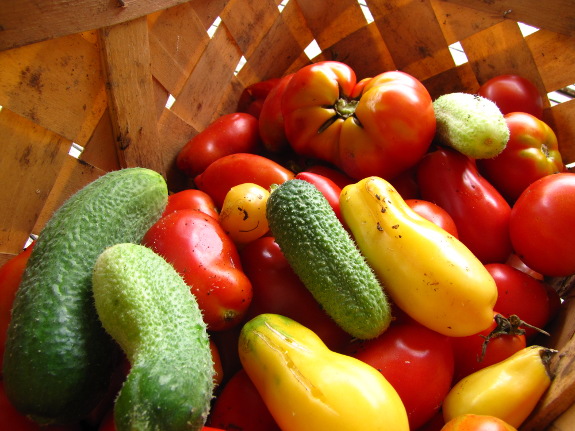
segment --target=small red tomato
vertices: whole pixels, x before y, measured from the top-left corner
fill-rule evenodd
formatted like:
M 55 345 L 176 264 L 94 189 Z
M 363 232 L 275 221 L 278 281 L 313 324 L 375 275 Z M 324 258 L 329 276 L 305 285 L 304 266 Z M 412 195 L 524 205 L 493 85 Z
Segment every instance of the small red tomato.
M 245 113 L 231 113 L 220 117 L 210 124 L 202 131 L 190 139 L 179 152 L 176 159 L 176 166 L 188 176 L 193 177 L 201 173 L 214 161 L 226 155 L 237 153 L 248 153 L 257 151 L 259 142 L 258 120 L 252 115 Z
M 395 389 L 403 402 L 408 415 L 410 429 L 415 429 L 423 425 L 437 413 L 443 400 L 451 387 L 454 369 L 453 351 L 450 338 L 435 332 L 417 323 L 407 323 L 391 326 L 381 335 L 375 339 L 353 343 L 348 353 L 352 356 L 357 358 L 378 369 Z
M 546 176 L 532 183 L 521 195 L 513 206 L 510 217 L 509 226 L 510 237 L 514 251 L 526 265 L 535 271 L 547 276 L 563 277 L 575 274 L 575 231 L 573 222 L 575 218 L 575 173 L 564 172 Z
M 282 98 L 286 87 L 293 75 L 293 73 L 282 78 L 276 86 L 269 92 L 268 96 L 263 103 L 259 117 L 259 134 L 265 148 L 270 151 L 275 152 L 279 152 L 289 148 L 289 142 L 286 137 L 281 106 Z
M 267 97 L 273 88 L 279 83 L 280 79 L 278 78 L 272 78 L 267 80 L 261 81 L 250 85 L 243 90 L 239 98 L 237 108 L 237 112 L 247 113 L 252 115 L 257 118 L 260 116 L 263 105 Z
M 493 322 L 489 327 L 477 334 L 463 337 L 454 337 L 452 340 L 455 362 L 454 382 L 458 381 L 472 373 L 503 360 L 525 347 L 526 347 L 526 340 L 520 327 L 518 327 L 516 321 L 508 319 L 498 313 L 494 313 L 494 318 Z
M 477 94 L 491 100 L 496 104 L 504 115 L 513 112 L 526 112 L 540 119 L 542 118 L 543 110 L 543 99 L 537 87 L 529 80 L 521 76 L 512 74 L 506 74 L 493 77 L 480 86 Z
M 446 423 L 440 431 L 517 431 L 515 428 L 504 421 L 494 416 L 471 414 L 464 414 L 453 419 Z
M 252 285 L 242 269 L 240 258 L 234 242 L 224 231 L 217 220 L 197 210 L 179 210 L 160 218 L 145 234 L 142 243 L 164 257 L 182 276 L 191 289 L 203 314 L 204 319 L 209 329 L 215 331 L 227 329 L 240 323 L 248 308 L 252 297 Z
M 306 181 L 314 185 L 322 193 L 329 203 L 339 220 L 342 221 L 339 200 L 341 189 L 337 184 L 327 177 L 316 173 L 308 172 L 303 171 L 297 174 L 295 178 Z
M 215 427 L 230 430 L 273 431 L 279 431 L 280 429 L 271 415 L 260 395 L 245 371 L 241 369 L 226 383 L 216 400 L 211 410 L 209 421 L 209 425 Z
M 458 234 L 456 225 L 449 213 L 439 206 L 431 202 L 418 199 L 408 199 L 404 201 L 418 214 L 422 217 L 432 222 L 446 231 L 456 238 L 458 238 Z
M 218 215 L 217 207 L 211 197 L 206 193 L 200 190 L 194 189 L 188 189 L 169 195 L 167 205 L 164 211 L 163 216 L 175 211 L 183 209 L 192 209 L 197 210 L 217 219 Z
M 335 183 L 342 189 L 347 185 L 355 183 L 356 181 L 344 173 L 337 169 L 333 168 L 323 165 L 313 165 L 305 169 L 306 172 L 315 173 L 321 175 L 330 179 Z
M 528 324 L 538 328 L 543 329 L 550 319 L 551 307 L 548 292 L 544 283 L 517 269 L 506 264 L 498 263 L 484 265 L 493 278 L 497 286 L 498 296 L 494 309 L 506 316 L 516 315 L 522 320 Z M 525 326 L 526 335 L 529 339 L 538 332 L 534 329 Z

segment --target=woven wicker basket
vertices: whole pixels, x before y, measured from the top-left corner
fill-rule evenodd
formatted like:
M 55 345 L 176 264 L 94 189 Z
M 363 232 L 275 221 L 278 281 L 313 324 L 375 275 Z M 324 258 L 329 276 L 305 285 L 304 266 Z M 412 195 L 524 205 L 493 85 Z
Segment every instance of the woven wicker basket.
M 434 98 L 448 91 L 474 91 L 490 77 L 504 73 L 518 73 L 533 81 L 544 95 L 575 84 L 575 3 L 571 0 L 422 0 L 324 0 L 170 0 L 107 0 L 61 1 L 3 0 L 0 10 L 0 131 L 2 150 L 0 165 L 0 263 L 19 252 L 31 234 L 37 234 L 53 211 L 75 191 L 107 171 L 138 164 L 164 173 L 173 192 L 186 186 L 186 179 L 173 167 L 176 153 L 190 138 L 219 115 L 233 111 L 243 89 L 254 82 L 283 75 L 313 61 L 331 59 L 347 62 L 361 79 L 389 69 L 400 69 L 422 80 Z M 575 380 L 569 366 L 575 355 L 573 339 L 575 313 L 566 293 L 563 313 L 558 322 L 551 345 L 561 350 L 553 365 L 558 377 L 522 430 L 575 430 Z M 546 103 L 545 118 L 557 133 L 565 162 L 575 162 L 575 100 L 557 104 Z M 519 22 L 540 29 L 525 37 Z M 454 61 L 453 45 L 461 47 L 464 61 Z M 70 150 L 79 147 L 84 150 L 75 158 Z

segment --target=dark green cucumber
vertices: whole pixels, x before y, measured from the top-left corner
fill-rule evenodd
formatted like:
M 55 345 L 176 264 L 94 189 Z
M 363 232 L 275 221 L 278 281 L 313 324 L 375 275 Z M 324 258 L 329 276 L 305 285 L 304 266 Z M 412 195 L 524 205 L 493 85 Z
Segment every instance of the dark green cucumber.
M 130 372 L 119 394 L 114 407 L 115 424 L 118 431 L 159 431 L 200 430 L 205 422 L 208 414 L 214 386 L 213 380 L 214 370 L 206 327 L 196 300 L 187 284 L 171 265 L 150 249 L 137 244 L 119 244 L 106 249 L 96 262 L 93 277 L 93 287 L 96 309 L 104 327 L 123 349 L 131 364 Z
M 31 255 L 14 303 L 5 351 L 3 372 L 6 394 L 18 410 L 41 424 L 73 422 L 87 415 L 100 400 L 109 383 L 115 357 L 120 350 L 102 327 L 93 304 L 91 276 L 95 260 L 105 248 L 120 242 L 139 242 L 147 230 L 160 216 L 167 202 L 167 185 L 161 175 L 151 170 L 142 168 L 130 168 L 108 173 L 81 189 L 66 201 L 53 215 L 41 232 Z
M 352 238 L 342 225 L 326 199 L 316 187 L 305 181 L 296 179 L 285 182 L 275 188 L 271 193 L 267 203 L 267 216 L 271 232 L 294 271 L 318 302 L 340 327 L 353 336 L 362 339 L 374 338 L 387 329 L 391 320 L 391 312 L 387 298 L 380 283 L 360 252 Z

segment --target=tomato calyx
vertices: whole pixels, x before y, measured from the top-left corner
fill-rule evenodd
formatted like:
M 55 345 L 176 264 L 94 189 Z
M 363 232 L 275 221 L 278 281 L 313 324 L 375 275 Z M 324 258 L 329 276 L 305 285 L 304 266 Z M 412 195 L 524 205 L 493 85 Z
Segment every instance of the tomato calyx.
M 344 96 L 340 96 L 337 100 L 333 106 L 328 106 L 327 109 L 334 109 L 334 115 L 327 120 L 320 126 L 318 130 L 318 134 L 322 133 L 338 120 L 341 119 L 345 120 L 351 117 L 355 124 L 361 127 L 359 120 L 355 115 L 356 108 L 359 103 L 359 99 L 350 99 Z

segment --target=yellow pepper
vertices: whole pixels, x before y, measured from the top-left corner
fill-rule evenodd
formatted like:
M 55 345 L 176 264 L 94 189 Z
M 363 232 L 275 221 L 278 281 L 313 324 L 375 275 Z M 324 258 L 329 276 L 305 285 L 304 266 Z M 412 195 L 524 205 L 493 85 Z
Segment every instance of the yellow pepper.
M 443 403 L 443 414 L 446 422 L 458 416 L 465 414 L 471 414 L 495 416 L 516 428 L 520 426 L 532 411 L 541 397 L 550 385 L 551 379 L 548 369 L 548 361 L 554 351 L 537 345 L 526 347 L 503 361 L 480 370 L 463 378 L 450 390 Z
M 293 320 L 276 314 L 260 314 L 245 324 L 239 337 L 239 354 L 242 365 L 263 399 L 273 417 L 283 431 L 316 431 L 321 430 L 344 431 L 374 431 L 379 430 L 410 431 L 406 410 L 396 391 L 378 370 L 357 359 L 331 351 L 314 332 Z
M 361 251 L 395 304 L 415 320 L 431 329 L 448 336 L 466 336 L 476 334 L 489 326 L 493 318 L 493 308 L 497 298 L 497 285 L 484 266 L 464 244 L 441 228 L 414 212 L 390 183 L 380 177 L 368 177 L 356 183 L 346 186 L 340 196 L 340 206 L 342 215 Z

